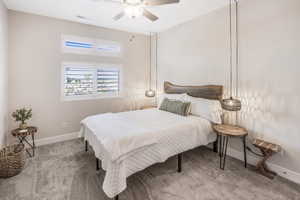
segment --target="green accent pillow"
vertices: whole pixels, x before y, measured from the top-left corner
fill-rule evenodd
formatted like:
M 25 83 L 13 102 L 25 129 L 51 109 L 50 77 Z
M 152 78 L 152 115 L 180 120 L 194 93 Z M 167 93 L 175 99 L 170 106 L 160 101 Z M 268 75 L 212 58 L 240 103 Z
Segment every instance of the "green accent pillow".
M 165 98 L 161 104 L 159 109 L 165 111 L 184 116 L 187 116 L 189 114 L 190 102 L 184 102 L 177 100 L 171 100 L 167 98 Z

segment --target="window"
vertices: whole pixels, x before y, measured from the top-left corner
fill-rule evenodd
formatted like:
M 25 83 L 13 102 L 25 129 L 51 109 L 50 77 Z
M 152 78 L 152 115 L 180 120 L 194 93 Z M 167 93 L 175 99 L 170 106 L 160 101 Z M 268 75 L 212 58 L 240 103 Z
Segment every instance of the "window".
M 92 44 L 85 43 L 79 42 L 75 42 L 66 40 L 65 42 L 65 46 L 67 47 L 76 48 L 82 48 L 89 49 L 93 48 Z
M 63 35 L 62 38 L 62 49 L 63 53 L 82 54 L 113 57 L 120 57 L 122 52 L 121 49 L 122 49 L 120 44 L 116 42 L 112 41 L 103 40 L 97 39 L 87 38 L 75 36 L 71 36 Z
M 62 87 L 62 95 L 64 100 L 88 99 L 108 97 L 115 97 L 119 96 L 120 92 L 121 82 L 121 71 L 119 66 L 114 65 L 108 65 L 102 64 L 98 65 L 76 64 L 68 64 L 64 63 L 63 66 L 62 78 L 63 82 Z

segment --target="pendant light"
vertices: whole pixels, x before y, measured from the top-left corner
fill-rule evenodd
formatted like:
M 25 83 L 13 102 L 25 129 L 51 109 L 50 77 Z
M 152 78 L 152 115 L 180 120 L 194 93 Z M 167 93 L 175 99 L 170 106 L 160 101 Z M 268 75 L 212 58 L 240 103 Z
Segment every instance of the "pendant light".
M 233 98 L 233 58 L 232 31 L 232 0 L 229 0 L 229 9 L 230 29 L 230 98 L 222 100 L 222 107 L 224 110 L 231 111 L 237 111 L 241 110 L 241 101 L 237 99 Z M 236 88 L 236 94 L 237 96 L 238 88 L 238 73 L 239 57 L 239 52 L 238 33 L 238 0 L 233 0 L 235 1 L 236 9 L 235 25 L 236 35 L 236 81 L 237 81 Z
M 149 79 L 149 88 L 147 91 L 146 89 L 145 96 L 150 98 L 155 97 L 156 94 L 155 90 L 153 90 L 151 86 L 152 84 L 152 35 L 150 32 L 150 68 L 149 72 L 150 70 Z

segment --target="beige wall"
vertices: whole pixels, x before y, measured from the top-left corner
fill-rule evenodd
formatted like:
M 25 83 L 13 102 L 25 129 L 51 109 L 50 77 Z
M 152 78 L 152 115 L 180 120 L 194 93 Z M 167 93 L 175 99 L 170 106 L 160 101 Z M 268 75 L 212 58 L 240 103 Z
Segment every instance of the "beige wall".
M 3 0 L 0 0 L 0 149 L 5 143 L 5 135 L 7 131 L 7 102 L 8 98 L 7 81 L 8 69 L 7 56 L 8 58 L 7 51 L 7 39 L 8 41 L 7 35 L 8 31 L 7 22 L 8 19 L 7 14 L 7 10 L 5 6 L 2 1 Z
M 223 85 L 226 84 L 227 74 L 227 69 L 229 64 L 228 53 L 228 41 L 227 37 L 228 27 L 226 19 L 220 17 L 223 17 L 225 13 L 222 9 L 220 11 L 212 13 L 175 27 L 165 32 L 159 34 L 158 49 L 158 75 L 160 90 L 162 92 L 163 81 L 168 81 L 175 82 L 179 84 L 219 84 Z
M 243 108 L 240 114 L 240 124 L 246 127 L 250 132 L 250 138 L 257 136 L 269 141 L 282 145 L 284 152 L 275 156 L 271 162 L 288 169 L 300 173 L 300 148 L 299 144 L 300 138 L 299 132 L 300 128 L 300 86 L 299 82 L 300 66 L 300 0 L 294 0 L 252 0 L 242 0 L 240 4 L 240 63 L 240 96 L 243 102 Z M 159 77 L 160 87 L 165 79 L 183 84 L 198 84 L 215 83 L 228 85 L 228 12 L 228 8 L 223 8 L 171 29 L 161 34 L 159 41 Z M 239 143 L 234 143 L 233 148 L 240 149 Z
M 29 123 L 39 127 L 39 133 L 38 138 L 44 138 L 79 131 L 80 127 L 79 122 L 86 116 L 99 113 L 123 111 L 136 107 L 136 104 L 141 104 L 144 97 L 144 92 L 147 86 L 148 50 L 146 47 L 148 41 L 147 36 L 141 35 L 135 35 L 133 42 L 130 42 L 131 33 L 123 32 L 65 21 L 13 11 L 9 11 L 9 92 L 9 112 L 24 106 L 33 108 L 33 118 Z M 123 65 L 124 98 L 77 101 L 69 101 L 65 102 L 61 101 L 61 65 L 64 61 L 69 62 L 118 63 Z M 85 56 L 66 54 L 62 54 L 61 49 L 61 34 L 74 35 L 116 41 L 122 43 L 124 50 L 123 58 L 114 58 L 91 56 Z M 11 120 L 10 129 L 18 125 Z M 142 98 L 141 101 L 136 102 L 138 98 Z

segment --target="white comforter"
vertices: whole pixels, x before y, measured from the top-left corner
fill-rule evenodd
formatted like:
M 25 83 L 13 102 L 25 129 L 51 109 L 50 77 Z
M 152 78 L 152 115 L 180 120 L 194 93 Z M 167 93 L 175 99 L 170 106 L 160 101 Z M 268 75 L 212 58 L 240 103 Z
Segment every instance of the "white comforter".
M 104 191 L 109 197 L 113 197 L 123 191 L 126 187 L 126 178 L 132 174 L 158 162 L 163 162 L 168 158 L 179 153 L 183 152 L 201 145 L 205 145 L 215 140 L 215 135 L 212 136 L 211 126 L 210 122 L 202 118 L 194 116 L 185 117 L 156 109 L 148 109 L 142 110 L 118 113 L 109 113 L 88 117 L 82 121 L 84 135 L 93 148 L 97 157 L 102 160 L 102 166 L 106 172 L 106 176 L 104 180 L 103 187 Z

